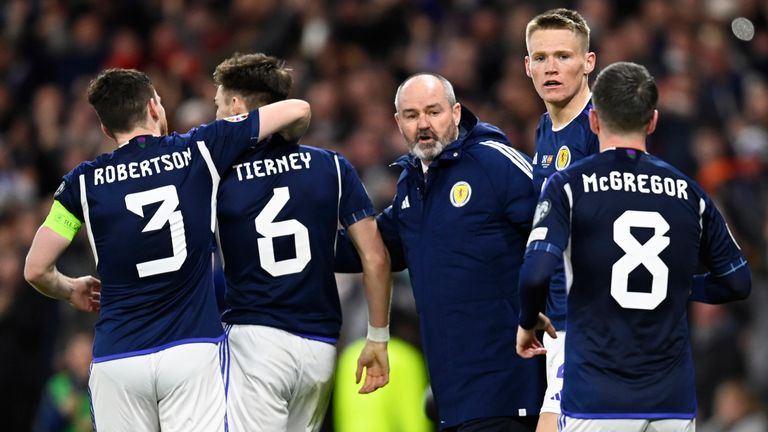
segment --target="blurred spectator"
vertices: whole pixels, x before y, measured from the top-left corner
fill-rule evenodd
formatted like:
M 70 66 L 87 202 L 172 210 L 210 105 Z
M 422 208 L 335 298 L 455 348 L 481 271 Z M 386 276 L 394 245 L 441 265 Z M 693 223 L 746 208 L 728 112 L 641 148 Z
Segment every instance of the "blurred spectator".
M 34 427 L 34 432 L 88 432 L 92 431 L 90 400 L 88 388 L 89 369 L 92 358 L 91 353 L 91 347 L 93 340 L 91 333 L 75 333 L 67 343 L 63 355 L 61 371 L 52 376 L 47 383 L 38 409 Z
M 714 415 L 712 419 L 702 424 L 698 431 L 702 432 L 765 432 L 768 428 L 768 417 L 759 402 L 746 384 L 740 381 L 727 381 L 719 385 L 716 392 Z
M 50 369 L 52 343 L 87 318 L 34 294 L 21 283 L 20 267 L 30 236 L 45 216 L 36 209 L 50 207 L 50 197 L 66 172 L 82 159 L 90 159 L 109 149 L 94 112 L 83 99 L 85 86 L 98 70 L 108 67 L 137 67 L 149 73 L 163 98 L 171 129 L 182 131 L 213 118 L 209 108 L 215 89 L 210 78 L 213 66 L 233 52 L 261 50 L 285 58 L 295 74 L 294 97 L 307 98 L 313 105 L 313 120 L 305 140 L 308 144 L 338 150 L 354 163 L 379 209 L 389 204 L 397 174 L 386 166 L 406 150 L 393 121 L 395 85 L 418 70 L 440 72 L 453 81 L 462 100 L 485 119 L 499 125 L 515 146 L 532 155 L 535 124 L 543 108 L 523 72 L 524 26 L 533 15 L 555 6 L 576 7 L 588 20 L 600 68 L 618 59 L 644 62 L 658 79 L 661 115 L 656 133 L 650 138 L 649 149 L 711 189 L 751 264 L 757 280 L 768 281 L 768 45 L 768 3 L 760 0 L 575 0 L 568 2 L 552 0 L 460 0 L 456 1 L 356 0 L 136 0 L 128 2 L 7 0 L 0 6 L 0 255 L 6 274 L 0 285 L 0 397 L 12 403 L 0 405 L 8 430 L 29 430 L 36 399 Z M 768 318 L 763 318 L 768 296 L 753 295 L 749 308 L 728 306 L 714 314 L 704 312 L 692 330 L 699 339 L 701 370 L 708 370 L 707 342 L 725 327 L 731 336 L 745 334 L 749 343 L 732 343 L 742 366 L 733 370 L 734 377 L 747 373 L 757 381 L 759 398 L 768 399 Z M 79 235 L 74 246 L 60 262 L 62 269 L 80 275 L 94 270 L 87 238 Z M 750 21 L 753 30 L 737 37 L 730 23 L 739 16 Z M 699 382 L 709 396 L 720 379 L 717 374 L 702 373 Z M 711 413 L 705 397 L 702 419 Z

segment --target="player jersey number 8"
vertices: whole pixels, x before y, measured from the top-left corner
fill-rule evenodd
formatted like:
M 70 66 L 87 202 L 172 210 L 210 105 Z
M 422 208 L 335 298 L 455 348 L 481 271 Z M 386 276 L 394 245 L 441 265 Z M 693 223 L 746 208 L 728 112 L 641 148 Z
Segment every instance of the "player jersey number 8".
M 653 310 L 666 298 L 668 286 L 668 268 L 658 255 L 671 243 L 669 237 L 665 235 L 671 227 L 659 212 L 637 211 L 627 210 L 614 222 L 613 229 L 614 242 L 626 253 L 612 266 L 611 285 L 611 294 L 621 307 L 628 309 Z M 651 292 L 629 292 L 628 287 L 629 274 L 640 265 L 644 266 L 652 276 Z M 653 234 L 647 242 L 641 244 L 631 233 L 631 228 L 653 228 Z
M 170 228 L 173 256 L 135 264 L 140 278 L 180 270 L 187 255 L 185 231 L 183 217 L 180 210 L 177 210 L 179 200 L 176 187 L 171 185 L 161 187 L 141 192 L 125 195 L 125 202 L 127 209 L 143 218 L 144 214 L 143 208 L 147 205 L 160 202 L 161 204 L 158 209 L 141 232 L 147 232 L 159 230 L 168 222 Z
M 261 267 L 274 277 L 302 272 L 311 259 L 308 228 L 295 219 L 276 222 L 276 217 L 290 199 L 289 187 L 280 187 L 273 190 L 273 196 L 260 213 L 255 219 L 256 231 L 264 237 L 258 239 L 259 256 Z M 296 257 L 277 261 L 275 255 L 273 238 L 290 235 L 294 237 Z

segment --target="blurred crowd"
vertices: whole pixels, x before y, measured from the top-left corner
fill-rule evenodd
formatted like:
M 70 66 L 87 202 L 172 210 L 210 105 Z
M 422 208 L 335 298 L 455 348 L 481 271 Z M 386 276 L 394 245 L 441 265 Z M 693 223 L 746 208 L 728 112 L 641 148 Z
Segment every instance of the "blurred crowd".
M 631 60 L 648 66 L 660 87 L 659 126 L 648 148 L 700 182 L 718 203 L 751 265 L 755 280 L 751 299 L 731 306 L 691 305 L 690 321 L 699 389 L 700 422 L 710 431 L 764 431 L 768 381 L 768 219 L 768 4 L 762 0 L 529 0 L 523 1 L 451 0 L 5 0 L 0 6 L 0 351 L 0 408 L 3 430 L 86 430 L 79 399 L 60 389 L 84 392 L 82 363 L 72 351 L 81 345 L 95 319 L 41 296 L 22 281 L 23 260 L 35 231 L 46 215 L 61 177 L 78 163 L 112 149 L 84 95 L 87 83 L 100 69 L 111 67 L 137 68 L 149 73 L 165 106 L 171 130 L 183 131 L 214 118 L 212 69 L 233 52 L 263 52 L 284 58 L 295 79 L 292 96 L 307 99 L 312 105 L 312 123 L 303 143 L 340 151 L 356 166 L 378 210 L 384 208 L 393 195 L 396 175 L 387 165 L 407 150 L 393 120 L 395 88 L 403 78 L 417 71 L 436 71 L 453 82 L 458 99 L 482 119 L 500 126 L 516 146 L 533 157 L 534 128 L 544 109 L 523 69 L 525 24 L 536 14 L 553 7 L 573 7 L 583 14 L 592 30 L 592 50 L 597 53 L 598 70 L 617 60 Z M 346 318 L 342 347 L 364 333 L 365 321 L 359 278 L 339 277 Z M 72 275 L 94 273 L 93 261 L 83 232 L 58 265 Z M 407 320 L 415 317 L 406 277 L 399 277 L 395 305 Z M 70 429 L 54 429 L 50 411 L 57 411 Z M 418 335 L 410 325 L 403 339 L 418 346 Z M 757 430 L 743 424 L 757 418 Z

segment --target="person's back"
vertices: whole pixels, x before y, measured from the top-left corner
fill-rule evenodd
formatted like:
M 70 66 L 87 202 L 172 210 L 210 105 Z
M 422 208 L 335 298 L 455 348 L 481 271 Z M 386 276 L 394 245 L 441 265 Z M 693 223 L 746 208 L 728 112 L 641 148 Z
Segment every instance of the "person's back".
M 633 431 L 693 431 L 696 408 L 694 375 L 687 324 L 687 304 L 689 300 L 717 303 L 744 298 L 750 292 L 750 274 L 745 260 L 713 202 L 697 184 L 666 163 L 645 152 L 645 138 L 656 127 L 658 90 L 646 68 L 632 63 L 616 63 L 603 70 L 595 83 L 589 124 L 600 140 L 601 151 L 552 176 L 545 186 L 537 207 L 521 278 L 521 313 L 516 350 L 523 358 L 546 352 L 533 334 L 533 327 L 552 329 L 545 316 L 539 314 L 544 305 L 549 278 L 560 259 L 564 259 L 566 271 L 568 334 L 566 340 L 561 430 L 569 432 L 612 430 Z M 700 263 L 712 273 L 694 275 Z
M 219 196 L 218 219 L 227 286 L 222 320 L 228 324 L 253 324 L 273 327 L 314 339 L 334 343 L 340 334 L 341 312 L 333 269 L 335 244 L 339 217 L 343 218 L 345 226 L 373 214 L 373 209 L 351 165 L 339 154 L 325 150 L 286 142 L 276 135 L 265 146 L 252 150 L 235 162 L 222 183 Z
M 101 310 L 96 326 L 93 361 L 89 382 L 95 427 L 107 430 L 211 430 L 225 427 L 225 392 L 220 368 L 218 343 L 225 337 L 214 298 L 211 262 L 216 194 L 221 174 L 248 145 L 286 126 L 301 123 L 306 127 L 309 115 L 306 102 L 294 101 L 223 121 L 217 121 L 183 134 L 168 135 L 164 109 L 147 75 L 137 71 L 116 69 L 103 72 L 89 84 L 88 95 L 101 120 L 103 131 L 121 145 L 115 151 L 82 163 L 66 175 L 56 194 L 52 212 L 35 237 L 27 259 L 25 277 L 42 293 L 69 301 L 84 310 Z M 94 293 L 93 280 L 65 278 L 53 266 L 81 225 L 85 224 L 101 281 L 100 295 Z
M 690 348 L 686 312 L 693 279 L 700 257 L 709 268 L 722 268 L 737 256 L 709 257 L 706 248 L 708 243 L 728 236 L 727 232 L 705 232 L 715 215 L 713 203 L 695 183 L 661 160 L 643 151 L 622 148 L 606 151 L 585 160 L 551 181 L 546 188 L 564 188 L 572 212 L 570 249 L 565 255 L 573 272 L 568 297 L 569 336 L 566 343 L 565 389 L 562 402 L 563 413 L 572 416 L 599 413 L 609 416 L 636 415 L 666 415 L 677 418 L 693 418 L 695 411 L 694 374 Z
M 212 277 L 211 254 L 213 247 L 212 203 L 219 175 L 216 171 L 210 150 L 202 142 L 215 142 L 224 125 L 213 123 L 185 135 L 139 136 L 112 152 L 80 165 L 65 177 L 63 188 L 55 198 L 86 224 L 98 271 L 102 280 L 101 313 L 95 329 L 94 362 L 131 356 L 139 352 L 153 351 L 194 340 L 218 342 L 223 336 L 211 284 Z M 238 148 L 221 142 L 220 148 L 231 154 Z M 233 136 L 248 139 L 251 131 L 241 127 L 242 132 Z M 219 161 L 227 153 L 215 156 Z
M 391 278 L 388 258 L 373 218 L 373 206 L 354 168 L 338 153 L 297 144 L 298 136 L 287 136 L 283 132 L 272 136 L 264 146 L 252 148 L 229 166 L 223 178 L 218 197 L 218 232 L 226 281 L 222 319 L 227 326 L 229 353 L 231 357 L 229 408 L 230 425 L 233 431 L 319 430 L 329 401 L 336 355 L 335 343 L 341 328 L 341 309 L 333 270 L 338 225 L 344 225 L 363 257 L 364 277 L 369 306 L 369 321 L 376 329 L 363 350 L 357 374 L 359 380 L 364 365 L 368 371 L 361 393 L 373 391 L 388 382 L 386 347 Z M 236 54 L 218 65 L 215 71 L 217 118 L 235 114 L 286 98 L 293 81 L 279 59 L 261 54 Z

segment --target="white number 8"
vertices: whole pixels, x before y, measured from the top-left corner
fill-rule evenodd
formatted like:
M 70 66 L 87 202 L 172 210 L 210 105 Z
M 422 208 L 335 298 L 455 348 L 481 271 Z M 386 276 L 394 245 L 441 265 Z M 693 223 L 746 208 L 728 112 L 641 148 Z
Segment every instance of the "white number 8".
M 669 237 L 665 236 L 670 227 L 666 220 L 657 212 L 637 211 L 627 210 L 614 222 L 613 229 L 614 241 L 626 254 L 613 265 L 611 279 L 611 294 L 621 307 L 628 309 L 653 310 L 666 298 L 668 287 L 668 268 L 658 255 L 671 243 Z M 628 292 L 628 278 L 630 273 L 640 265 L 644 266 L 652 276 L 651 292 Z M 644 244 L 640 244 L 630 231 L 632 227 L 645 228 L 652 228 L 654 232 L 652 237 Z

